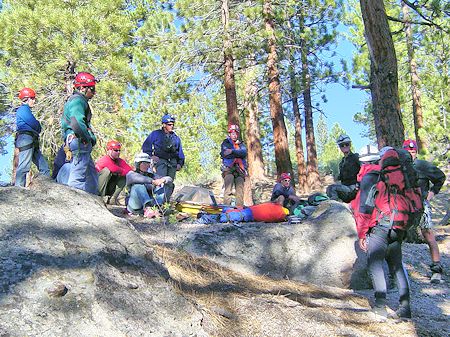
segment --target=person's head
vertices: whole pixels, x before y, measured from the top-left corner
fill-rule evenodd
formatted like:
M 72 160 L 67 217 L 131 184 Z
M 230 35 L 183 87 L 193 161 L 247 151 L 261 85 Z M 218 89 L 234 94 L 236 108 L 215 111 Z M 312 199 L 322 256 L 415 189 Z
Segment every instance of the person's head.
M 153 163 L 151 157 L 146 153 L 140 153 L 135 156 L 134 160 L 136 171 L 137 172 L 151 172 L 151 171 L 153 167 Z
M 349 136 L 344 134 L 339 136 L 336 142 L 343 154 L 346 155 L 349 153 L 350 153 L 351 145 L 351 140 Z
M 175 122 L 175 118 L 173 115 L 169 114 L 165 114 L 162 118 L 161 123 L 162 121 L 162 128 L 166 134 L 173 131 Z
M 96 91 L 95 87 L 97 82 L 99 82 L 93 75 L 87 72 L 80 72 L 75 76 L 74 83 L 74 88 L 81 93 L 88 99 L 90 99 L 94 96 Z
M 376 146 L 370 145 L 366 145 L 359 150 L 359 161 L 363 164 L 369 164 L 378 162 L 380 159 L 380 155 L 379 151 Z
M 411 155 L 413 159 L 416 159 L 417 155 L 417 151 L 418 149 L 416 141 L 411 139 L 406 139 L 403 143 L 403 149 L 407 150 Z
M 107 143 L 106 147 L 108 156 L 114 160 L 119 158 L 120 157 L 121 147 L 121 143 L 115 140 L 111 140 Z
M 230 126 L 229 124 L 228 131 L 229 137 L 234 141 L 235 141 L 239 138 L 239 134 L 240 130 L 238 125 L 232 124 Z
M 290 186 L 291 178 L 290 173 L 286 172 L 285 172 L 280 175 L 280 183 L 285 187 Z
M 30 106 L 31 107 L 33 107 L 34 104 L 36 99 L 36 94 L 34 90 L 30 88 L 24 87 L 26 88 L 21 89 L 18 96 L 22 103 L 22 104 L 26 104 Z

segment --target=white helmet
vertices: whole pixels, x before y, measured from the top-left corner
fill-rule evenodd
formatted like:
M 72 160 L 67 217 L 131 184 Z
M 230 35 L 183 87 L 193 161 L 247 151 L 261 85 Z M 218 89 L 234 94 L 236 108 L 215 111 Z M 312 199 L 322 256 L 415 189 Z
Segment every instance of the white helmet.
M 137 168 L 141 162 L 147 162 L 151 164 L 153 163 L 151 157 L 146 153 L 142 153 L 144 152 L 137 154 L 134 159 L 135 165 Z
M 371 145 L 367 145 L 363 147 L 362 147 L 359 152 L 359 158 L 360 162 L 369 162 L 378 161 L 380 158 L 379 150 L 375 146 Z
M 345 134 L 343 134 L 339 136 L 336 142 L 338 146 L 339 145 L 343 143 L 351 143 L 351 140 L 349 136 Z

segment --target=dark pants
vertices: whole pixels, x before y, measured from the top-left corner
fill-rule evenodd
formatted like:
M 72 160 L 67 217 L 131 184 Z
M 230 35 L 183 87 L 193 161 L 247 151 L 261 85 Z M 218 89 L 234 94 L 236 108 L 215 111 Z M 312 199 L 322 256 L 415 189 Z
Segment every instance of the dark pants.
M 235 200 L 236 206 L 243 206 L 244 195 L 245 173 L 240 170 L 235 166 L 229 168 L 225 168 L 222 174 L 224 181 L 224 191 L 223 204 L 227 205 L 231 205 L 231 198 L 233 194 L 232 191 L 234 185 L 235 191 Z
M 156 174 L 162 177 L 166 176 L 170 176 L 174 182 L 176 174 L 177 161 L 176 159 L 172 159 L 168 160 L 160 158 L 155 164 L 156 170 Z M 169 201 L 172 194 L 175 186 L 173 182 L 171 183 L 167 183 L 165 184 L 166 190 L 166 194 L 167 202 Z
M 388 263 L 389 269 L 395 277 L 400 298 L 400 305 L 409 305 L 409 282 L 407 273 L 402 262 L 402 252 L 401 247 L 404 231 L 395 231 L 389 228 L 389 225 L 383 226 L 380 224 L 373 228 L 367 238 L 368 252 L 368 267 L 372 278 L 376 302 L 381 302 L 386 298 L 387 288 L 386 280 L 383 265 L 385 259 Z
M 117 175 L 110 172 L 109 168 L 105 168 L 99 172 L 98 181 L 99 193 L 102 197 L 107 196 L 111 196 L 114 203 L 115 202 L 124 188 L 126 184 L 126 177 Z

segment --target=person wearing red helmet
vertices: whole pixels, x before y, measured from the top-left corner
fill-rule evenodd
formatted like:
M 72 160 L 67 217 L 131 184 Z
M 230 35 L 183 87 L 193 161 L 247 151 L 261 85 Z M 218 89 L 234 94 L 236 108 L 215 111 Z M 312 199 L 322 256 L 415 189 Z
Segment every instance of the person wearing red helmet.
M 65 104 L 61 123 L 65 144 L 71 152 L 73 157 L 70 168 L 70 171 L 67 183 L 69 186 L 77 188 L 93 194 L 98 194 L 98 178 L 94 163 L 91 157 L 92 148 L 96 143 L 96 138 L 92 130 L 90 122 L 91 122 L 92 113 L 88 102 L 95 94 L 95 88 L 97 81 L 92 74 L 85 72 L 80 72 L 75 76 L 74 83 L 74 92 Z
M 432 262 L 430 266 L 431 272 L 431 283 L 441 283 L 443 269 L 440 260 L 440 254 L 433 230 L 432 215 L 432 210 L 430 202 L 435 195 L 438 194 L 446 179 L 444 172 L 428 161 L 418 159 L 417 156 L 418 147 L 416 141 L 411 139 L 406 139 L 403 143 L 403 149 L 407 150 L 411 155 L 414 161 L 414 168 L 417 172 L 418 176 L 418 184 L 421 190 L 424 208 L 424 213 L 419 224 L 422 234 L 429 247 Z
M 22 103 L 20 107 L 16 109 L 16 130 L 15 147 L 19 149 L 19 157 L 15 181 L 15 186 L 25 186 L 26 182 L 26 175 L 30 170 L 32 161 L 37 166 L 40 173 L 47 176 L 50 176 L 50 172 L 48 164 L 41 152 L 39 148 L 39 135 L 41 131 L 41 127 L 40 123 L 33 114 L 31 108 L 35 105 L 36 94 L 34 90 L 30 88 L 23 88 L 20 91 L 18 96 Z
M 124 160 L 120 158 L 120 155 L 122 146 L 117 140 L 110 140 L 106 146 L 107 154 L 98 159 L 95 166 L 97 171 L 99 174 L 99 194 L 103 197 L 108 196 L 107 202 L 108 204 L 112 200 L 113 204 L 118 205 L 118 198 L 121 192 L 124 188 L 126 184 L 126 174 L 132 170 L 131 166 Z
M 279 180 L 275 185 L 273 189 L 270 201 L 281 205 L 286 208 L 291 209 L 295 204 L 301 200 L 296 194 L 294 189 L 291 184 L 291 178 L 290 173 L 281 173 Z
M 227 205 L 231 204 L 233 185 L 235 189 L 235 200 L 236 206 L 243 206 L 244 188 L 245 178 L 247 174 L 247 164 L 246 160 L 247 154 L 247 150 L 244 144 L 239 139 L 239 127 L 236 125 L 230 125 L 228 129 L 228 137 L 221 143 L 222 172 L 222 176 L 224 180 L 224 192 L 223 203 Z

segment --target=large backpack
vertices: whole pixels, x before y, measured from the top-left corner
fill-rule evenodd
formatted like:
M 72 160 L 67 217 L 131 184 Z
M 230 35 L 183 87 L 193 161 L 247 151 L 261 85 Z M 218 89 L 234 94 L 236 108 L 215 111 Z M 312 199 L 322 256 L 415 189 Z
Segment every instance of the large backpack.
M 376 186 L 377 193 L 374 202 L 377 214 L 376 216 L 377 222 L 388 222 L 392 228 L 397 228 L 405 230 L 422 214 L 423 208 L 420 189 L 417 185 L 417 174 L 413 166 L 413 162 L 411 156 L 403 150 L 398 150 L 392 149 L 385 152 L 380 161 L 381 168 L 379 181 Z

